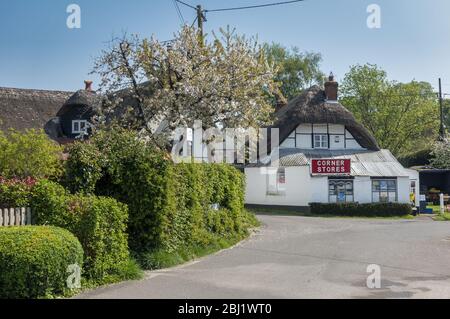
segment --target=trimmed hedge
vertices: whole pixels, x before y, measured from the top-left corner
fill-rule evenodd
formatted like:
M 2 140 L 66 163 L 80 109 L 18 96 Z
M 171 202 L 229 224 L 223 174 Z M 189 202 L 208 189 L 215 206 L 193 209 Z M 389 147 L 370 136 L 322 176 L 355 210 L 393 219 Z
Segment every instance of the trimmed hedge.
M 362 204 L 356 203 L 310 203 L 310 213 L 318 215 L 352 216 L 374 217 L 377 216 L 383 217 L 396 216 L 401 216 L 410 215 L 412 212 L 412 208 L 410 204 L 396 203 L 366 203 Z
M 104 283 L 116 281 L 120 279 L 127 279 L 125 274 L 130 264 L 126 230 L 126 226 L 128 215 L 127 206 L 111 198 L 92 196 L 71 195 L 61 186 L 55 183 L 43 180 L 37 183 L 33 189 L 33 198 L 31 202 L 33 213 L 34 223 L 41 225 L 51 225 L 61 227 L 69 230 L 78 238 L 85 252 L 84 275 L 90 280 L 97 283 Z
M 8 227 L 0 228 L 0 298 L 37 298 L 48 297 L 63 294 L 67 291 L 68 266 L 74 264 L 82 266 L 83 262 L 83 250 L 77 238 L 68 231 L 57 227 L 31 226 L 23 226 L 21 227 Z
M 66 167 L 65 186 L 73 192 L 95 193 L 96 195 L 109 196 L 127 204 L 129 208 L 129 216 L 128 227 L 130 248 L 137 254 L 157 251 L 173 252 L 188 246 L 207 246 L 219 238 L 231 237 L 240 238 L 246 236 L 249 225 L 254 225 L 255 221 L 244 209 L 244 175 L 233 167 L 225 164 L 174 164 L 166 153 L 140 140 L 134 132 L 115 127 L 107 130 L 97 131 L 88 142 L 73 144 L 69 150 L 70 154 Z

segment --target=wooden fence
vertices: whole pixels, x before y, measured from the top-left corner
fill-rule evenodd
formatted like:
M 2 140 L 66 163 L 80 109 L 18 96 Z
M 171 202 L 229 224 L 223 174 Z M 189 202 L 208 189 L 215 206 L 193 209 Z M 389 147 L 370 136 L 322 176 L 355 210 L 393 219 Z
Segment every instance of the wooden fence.
M 18 226 L 31 225 L 31 208 L 21 207 L 23 208 L 0 208 L 0 227 L 5 226 Z

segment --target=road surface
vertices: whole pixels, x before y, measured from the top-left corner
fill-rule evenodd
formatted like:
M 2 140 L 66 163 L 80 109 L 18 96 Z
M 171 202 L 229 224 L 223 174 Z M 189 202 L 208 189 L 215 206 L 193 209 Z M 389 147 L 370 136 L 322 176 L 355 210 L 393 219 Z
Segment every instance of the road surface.
M 178 267 L 164 270 L 147 272 L 145 279 L 112 285 L 83 293 L 76 298 L 353 298 L 450 298 L 450 222 L 435 222 L 428 218 L 409 220 L 336 218 L 321 218 L 290 216 L 260 216 L 263 226 L 247 240 L 232 248 Z M 381 287 L 372 289 L 367 288 L 367 267 L 372 264 L 379 265 L 381 273 Z

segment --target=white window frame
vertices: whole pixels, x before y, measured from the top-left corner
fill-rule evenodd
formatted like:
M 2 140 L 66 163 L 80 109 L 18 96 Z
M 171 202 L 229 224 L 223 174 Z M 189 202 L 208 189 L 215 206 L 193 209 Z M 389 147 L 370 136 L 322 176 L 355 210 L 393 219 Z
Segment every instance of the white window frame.
M 72 120 L 72 134 L 77 134 L 86 133 L 88 129 L 89 125 L 88 121 L 86 120 Z M 82 130 L 81 127 L 83 123 L 84 127 Z M 79 129 L 75 129 L 76 125 L 78 128 Z
M 329 148 L 328 141 L 328 134 L 324 133 L 316 133 L 314 134 L 313 135 L 313 148 L 316 149 L 327 149 Z M 319 137 L 319 140 L 316 140 L 316 137 Z M 317 147 L 316 142 L 318 142 L 318 146 Z
M 372 202 L 377 203 L 383 202 L 384 203 L 393 203 L 398 202 L 398 184 L 397 179 L 390 179 L 376 178 L 372 180 Z M 389 182 L 393 183 L 395 187 L 389 187 Z M 375 187 L 375 183 L 378 183 L 378 191 Z M 386 196 L 382 196 L 383 193 Z M 381 200 L 385 198 L 387 200 Z
M 329 197 L 329 203 L 343 203 L 354 202 L 354 183 L 353 179 L 329 179 L 328 181 Z M 344 192 L 343 196 L 344 196 L 343 200 L 339 200 L 339 195 L 337 191 L 337 186 L 344 186 Z

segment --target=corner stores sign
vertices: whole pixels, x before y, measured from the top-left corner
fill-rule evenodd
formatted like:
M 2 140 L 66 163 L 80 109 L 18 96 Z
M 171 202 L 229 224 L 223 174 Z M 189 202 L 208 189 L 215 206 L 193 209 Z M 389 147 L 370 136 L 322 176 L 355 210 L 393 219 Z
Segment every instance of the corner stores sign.
M 311 174 L 316 175 L 351 175 L 351 159 L 311 159 Z

